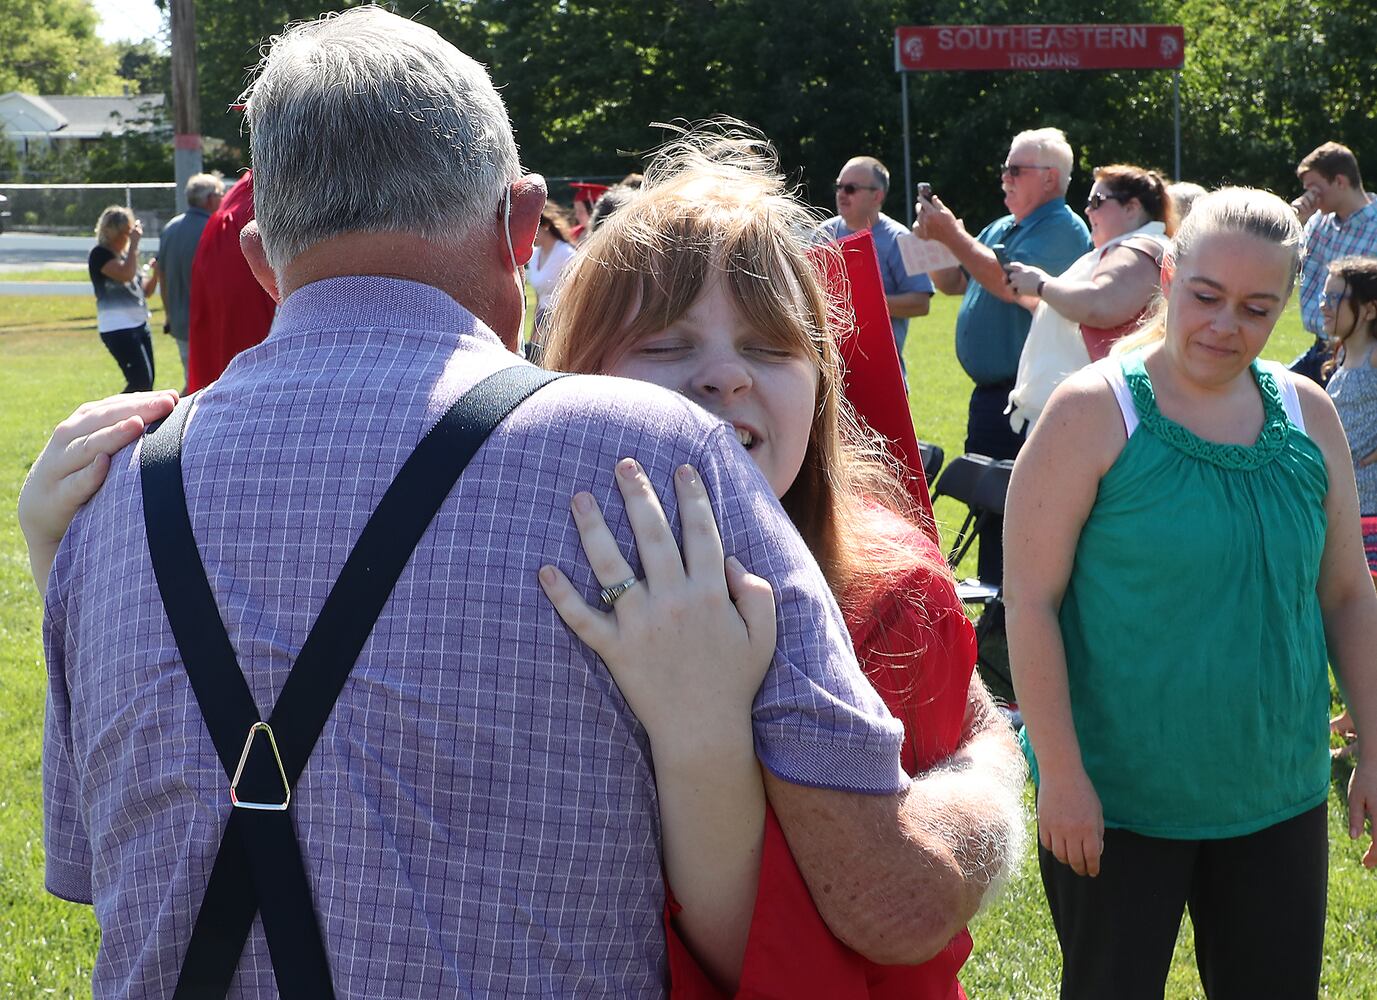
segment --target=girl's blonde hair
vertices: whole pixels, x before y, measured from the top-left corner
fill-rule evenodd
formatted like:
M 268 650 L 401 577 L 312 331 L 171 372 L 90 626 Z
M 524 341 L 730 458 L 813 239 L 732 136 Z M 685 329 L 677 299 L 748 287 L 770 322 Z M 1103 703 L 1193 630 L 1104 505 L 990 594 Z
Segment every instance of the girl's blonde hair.
M 1173 268 L 1192 255 L 1202 238 L 1218 234 L 1245 234 L 1289 250 L 1291 257 L 1286 296 L 1293 290 L 1298 273 L 1303 242 L 1303 232 L 1294 212 L 1283 200 L 1272 193 L 1256 189 L 1232 187 L 1211 192 L 1197 199 L 1177 231 L 1164 259 L 1164 267 Z M 1112 347 L 1111 354 L 1121 355 L 1165 338 L 1168 307 L 1166 296 L 1160 295 L 1137 331 L 1123 338 Z
M 836 335 L 841 311 L 825 292 L 812 254 L 837 253 L 816 243 L 817 216 L 787 189 L 771 144 L 736 122 L 718 122 L 682 133 L 658 151 L 646 170 L 643 189 L 586 240 L 562 278 L 553 312 L 545 362 L 552 369 L 589 373 L 605 373 L 632 344 L 669 327 L 683 316 L 712 281 L 720 279 L 747 323 L 771 342 L 812 359 L 818 371 L 817 401 L 802 467 L 781 501 L 843 606 L 868 599 L 888 579 L 922 561 L 931 571 L 947 572 L 888 533 L 876 530 L 876 517 L 885 508 L 913 523 L 914 511 L 883 442 L 862 428 L 843 395 Z
M 132 211 L 122 205 L 110 205 L 102 211 L 94 230 L 97 241 L 100 245 L 108 247 L 121 230 L 128 226 L 132 226 L 134 219 Z

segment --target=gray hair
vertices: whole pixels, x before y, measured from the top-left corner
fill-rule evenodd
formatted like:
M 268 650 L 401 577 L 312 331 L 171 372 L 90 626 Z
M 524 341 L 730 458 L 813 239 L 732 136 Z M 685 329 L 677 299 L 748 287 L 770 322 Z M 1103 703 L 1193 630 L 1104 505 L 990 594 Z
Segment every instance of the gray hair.
M 131 226 L 134 220 L 134 216 L 131 210 L 124 206 L 118 205 L 110 205 L 102 211 L 95 228 L 95 235 L 99 244 L 108 247 L 114 235 L 126 227 Z
M 1074 154 L 1065 134 L 1060 128 L 1044 127 L 1018 133 L 1011 142 L 1011 149 L 1023 145 L 1035 146 L 1038 150 L 1039 166 L 1053 167 L 1058 170 L 1061 194 L 1065 194 L 1069 186 L 1074 162 Z
M 223 193 L 223 182 L 219 176 L 207 173 L 198 173 L 188 179 L 185 190 L 188 203 L 193 206 L 204 208 L 212 197 Z
M 1207 193 L 1206 189 L 1201 185 L 1191 182 L 1179 181 L 1168 186 L 1167 192 L 1174 205 L 1179 224 L 1190 212 L 1195 201 Z
M 491 218 L 506 187 L 519 176 L 517 151 L 506 109 L 484 69 L 430 29 L 371 5 L 291 26 L 274 40 L 244 100 L 253 156 L 256 217 L 269 263 L 276 271 L 315 243 L 351 231 L 401 231 L 440 242 L 458 242 Z

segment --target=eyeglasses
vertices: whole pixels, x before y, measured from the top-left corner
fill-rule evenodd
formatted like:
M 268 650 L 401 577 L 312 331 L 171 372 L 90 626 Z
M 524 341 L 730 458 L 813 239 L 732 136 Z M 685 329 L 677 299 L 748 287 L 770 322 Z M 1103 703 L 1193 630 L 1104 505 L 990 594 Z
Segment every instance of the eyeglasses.
M 1123 205 L 1129 199 L 1122 195 L 1096 193 L 1091 195 L 1087 202 L 1085 207 L 1087 212 L 1096 211 L 1102 207 L 1108 201 L 1114 201 Z
M 1322 292 L 1319 302 L 1322 309 L 1326 309 L 1334 312 L 1351 293 L 1346 288 L 1343 292 L 1336 293 Z
M 848 196 L 854 196 L 858 191 L 865 190 L 874 191 L 882 189 L 877 186 L 865 185 L 850 183 L 842 183 L 838 182 L 834 184 L 835 192 L 844 193 Z
M 1055 168 L 1047 166 L 1015 164 L 1005 163 L 1000 165 L 999 169 L 1001 176 L 1008 174 L 1012 179 L 1017 179 L 1022 171 L 1029 170 L 1050 170 Z

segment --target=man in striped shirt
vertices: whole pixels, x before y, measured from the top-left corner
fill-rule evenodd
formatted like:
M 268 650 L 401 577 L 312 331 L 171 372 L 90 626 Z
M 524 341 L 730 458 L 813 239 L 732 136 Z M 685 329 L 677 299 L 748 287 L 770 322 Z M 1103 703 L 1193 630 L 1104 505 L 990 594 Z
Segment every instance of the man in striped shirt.
M 1321 297 L 1330 262 L 1344 256 L 1377 254 L 1377 205 L 1363 187 L 1356 157 L 1349 148 L 1336 142 L 1327 142 L 1314 150 L 1301 161 L 1295 171 L 1305 191 L 1292 204 L 1305 227 L 1305 246 L 1300 287 L 1300 301 L 1304 327 L 1317 338 L 1306 352 L 1292 363 L 1291 369 L 1324 384 L 1321 367 L 1327 355 L 1325 326 L 1321 311 Z

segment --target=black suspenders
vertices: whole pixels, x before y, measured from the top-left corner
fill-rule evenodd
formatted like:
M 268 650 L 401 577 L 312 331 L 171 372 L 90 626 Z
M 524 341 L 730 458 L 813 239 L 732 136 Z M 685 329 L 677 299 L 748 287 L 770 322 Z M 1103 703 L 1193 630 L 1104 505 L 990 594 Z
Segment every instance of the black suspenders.
M 334 997 L 324 944 L 289 810 L 291 794 L 360 651 L 414 549 L 462 471 L 497 424 L 531 394 L 559 376 L 520 364 L 486 377 L 457 400 L 409 456 L 360 535 L 305 642 L 265 723 L 260 715 L 219 615 L 192 532 L 182 483 L 181 442 L 190 406 L 182 404 L 143 440 L 141 468 L 145 521 L 152 564 L 165 611 L 203 718 L 230 784 L 231 811 L 173 996 L 178 1000 L 225 997 L 256 914 L 260 912 L 280 995 L 286 999 Z

